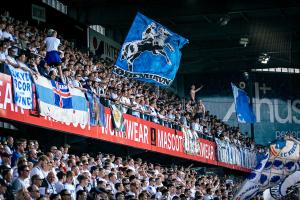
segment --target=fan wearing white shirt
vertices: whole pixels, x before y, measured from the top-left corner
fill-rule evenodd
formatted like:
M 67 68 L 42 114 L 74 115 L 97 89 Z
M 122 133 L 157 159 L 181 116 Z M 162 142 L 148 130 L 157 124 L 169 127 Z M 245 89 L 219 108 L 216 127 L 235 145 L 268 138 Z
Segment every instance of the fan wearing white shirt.
M 17 68 L 19 67 L 17 62 L 15 58 L 13 57 L 15 57 L 17 52 L 16 51 L 14 48 L 9 48 L 8 51 L 8 55 L 6 57 L 6 63 L 12 66 Z
M 37 73 L 33 71 L 25 64 L 26 60 L 26 57 L 24 53 L 22 54 L 20 54 L 17 58 L 17 60 L 16 60 L 19 67 L 21 69 L 28 72 L 32 75 L 36 75 Z
M 6 56 L 7 44 L 2 41 L 0 43 L 0 63 L 5 63 L 6 61 Z M 0 37 L 1 39 L 1 35 Z
M 148 193 L 152 195 L 155 195 L 157 191 L 155 185 L 155 179 L 153 178 L 149 178 L 149 185 L 146 190 L 147 190 Z
M 207 194 L 205 195 L 204 200 L 213 200 L 214 199 L 214 195 L 211 189 L 212 188 L 207 188 L 206 191 Z
M 28 177 L 30 170 L 28 166 L 26 165 L 22 165 L 18 167 L 18 171 L 19 177 L 15 180 L 12 182 L 12 188 L 11 188 L 13 193 L 15 193 L 21 189 L 22 189 L 26 188 L 30 186 L 30 182 L 28 178 Z
M 128 90 L 124 90 L 122 96 L 120 98 L 120 103 L 123 104 L 122 108 L 122 112 L 125 113 L 127 113 L 128 108 L 126 108 L 131 106 L 130 98 L 129 100 L 129 95 L 127 91 Z
M 2 37 L 3 39 L 7 39 L 11 41 L 12 42 L 14 42 L 15 41 L 12 35 L 13 31 L 13 26 L 11 25 L 7 25 L 3 32 L 2 33 Z
M 3 38 L 2 35 L 3 37 L 3 31 L 5 27 L 5 23 L 1 22 L 3 23 L 0 23 L 0 40 L 4 39 Z
M 62 62 L 60 58 L 60 56 L 58 50 L 58 46 L 60 45 L 60 41 L 57 37 L 57 33 L 55 30 L 51 29 L 48 32 L 48 37 L 45 38 L 44 43 L 46 46 L 46 55 L 45 59 L 47 64 L 50 66 L 59 66 Z
M 72 171 L 67 171 L 66 176 L 66 183 L 64 185 L 64 189 L 68 190 L 70 192 L 73 199 L 76 199 L 76 196 L 75 187 L 73 183 L 73 179 L 74 175 Z
M 66 173 L 65 173 L 61 171 L 57 173 L 57 176 L 58 180 L 55 184 L 55 189 L 57 193 L 60 193 L 64 188 L 64 184 L 66 181 Z
M 31 177 L 36 174 L 42 179 L 46 178 L 48 174 L 48 166 L 49 160 L 47 156 L 45 155 L 41 155 L 43 156 L 40 156 L 38 160 L 38 164 L 33 168 L 30 174 L 30 178 Z
M 137 117 L 140 118 L 140 112 L 138 111 L 141 111 L 141 105 L 138 103 L 140 103 L 140 99 L 137 95 L 135 99 L 132 103 L 133 107 L 132 106 L 133 112 L 132 110 L 132 115 Z

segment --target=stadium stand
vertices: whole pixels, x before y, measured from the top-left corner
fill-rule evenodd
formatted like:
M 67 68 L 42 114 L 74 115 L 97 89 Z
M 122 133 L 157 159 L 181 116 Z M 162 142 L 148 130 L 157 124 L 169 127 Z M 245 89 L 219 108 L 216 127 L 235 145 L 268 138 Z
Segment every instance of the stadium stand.
M 190 100 L 183 104 L 183 101 L 173 93 L 165 89 L 158 90 L 151 85 L 128 79 L 119 76 L 112 73 L 113 67 L 113 61 L 103 60 L 95 60 L 84 53 L 75 50 L 68 45 L 68 41 L 62 38 L 58 39 L 52 36 L 53 34 L 57 35 L 56 30 L 50 29 L 47 33 L 29 25 L 28 22 L 22 22 L 9 17 L 2 16 L 1 27 L 5 27 L 1 36 L 2 41 L 0 45 L 1 53 L 0 62 L 10 64 L 16 67 L 30 71 L 32 75 L 42 75 L 53 80 L 59 81 L 71 87 L 77 88 L 83 91 L 91 91 L 96 95 L 105 99 L 105 105 L 108 106 L 113 102 L 115 104 L 121 104 L 123 113 L 127 113 L 140 118 L 171 128 L 179 130 L 183 126 L 189 129 L 199 137 L 211 140 L 215 138 L 221 138 L 239 147 L 244 147 L 254 150 L 256 144 L 248 136 L 241 133 L 238 127 L 230 127 L 215 116 L 209 113 L 206 109 L 202 101 L 195 99 L 195 94 L 191 96 Z M 53 63 L 47 53 L 55 51 L 59 53 L 54 56 L 58 61 Z M 197 89 L 191 88 L 191 94 Z
M 59 147 L 53 146 L 47 151 L 42 152 L 38 141 L 22 139 L 15 140 L 13 137 L 8 137 L 0 146 L 1 165 L 0 194 L 2 199 L 12 199 L 15 195 L 15 199 L 72 199 L 114 199 L 223 199 L 231 199 L 234 190 L 239 186 L 241 180 L 233 182 L 225 179 L 227 178 L 211 175 L 200 175 L 190 167 L 173 166 L 173 167 L 162 166 L 156 163 L 150 163 L 141 159 L 125 159 L 115 155 L 98 153 L 94 155 L 86 153 L 79 155 L 69 154 L 70 145 L 66 145 Z
M 0 199 L 109 199 L 205 199 L 230 199 L 238 183 L 234 184 L 227 182 L 220 177 L 200 175 L 190 168 L 178 167 L 165 167 L 158 164 L 148 163 L 140 159 L 123 159 L 114 155 L 105 155 L 100 153 L 94 156 L 88 154 L 78 155 L 72 155 L 68 153 L 69 146 L 59 147 L 53 146 L 50 151 L 41 152 L 38 141 L 17 140 L 15 143 L 13 138 L 9 137 L 0 147 L 1 159 Z M 197 100 L 191 94 L 191 100 L 183 104 L 181 99 L 170 91 L 163 89 L 158 90 L 150 85 L 120 77 L 112 73 L 113 67 L 113 61 L 105 60 L 95 60 L 87 55 L 70 47 L 68 41 L 60 37 L 56 31 L 51 29 L 46 32 L 30 25 L 26 22 L 16 20 L 6 13 L 0 19 L 0 63 L 10 65 L 30 72 L 33 77 L 41 75 L 49 79 L 61 82 L 70 87 L 77 88 L 84 92 L 91 91 L 103 100 L 106 107 L 115 104 L 120 104 L 123 112 L 173 129 L 180 130 L 182 125 L 198 138 L 204 138 L 219 143 L 218 155 L 220 159 L 226 157 L 228 145 L 238 152 L 247 152 L 247 156 L 252 156 L 252 163 L 243 164 L 236 155 L 236 161 L 224 158 L 225 162 L 242 165 L 249 168 L 255 165 L 256 148 L 254 141 L 240 132 L 239 128 L 229 127 L 207 111 L 201 100 Z M 193 85 L 191 93 L 196 90 Z

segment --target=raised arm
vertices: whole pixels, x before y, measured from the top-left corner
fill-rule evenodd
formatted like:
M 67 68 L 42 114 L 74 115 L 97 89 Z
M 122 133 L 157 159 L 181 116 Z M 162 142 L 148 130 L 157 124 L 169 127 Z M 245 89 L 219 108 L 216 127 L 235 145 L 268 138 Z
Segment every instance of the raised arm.
M 205 85 L 201 85 L 200 87 L 195 90 L 195 93 L 201 90 L 204 86 Z

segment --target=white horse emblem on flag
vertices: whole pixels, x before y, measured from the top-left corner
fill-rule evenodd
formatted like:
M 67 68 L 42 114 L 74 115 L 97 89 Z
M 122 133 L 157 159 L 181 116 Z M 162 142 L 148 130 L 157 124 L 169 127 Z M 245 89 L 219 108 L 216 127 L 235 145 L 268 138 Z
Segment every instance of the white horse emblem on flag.
M 174 52 L 174 49 L 170 43 L 166 42 L 169 36 L 173 35 L 166 29 L 162 27 L 157 28 L 157 27 L 156 23 L 152 22 L 153 23 L 149 24 L 142 34 L 142 39 L 140 40 L 131 41 L 124 44 L 121 51 L 121 60 L 126 60 L 128 65 L 128 70 L 133 72 L 133 68 L 134 62 L 140 55 L 146 51 L 148 51 L 155 55 L 159 55 L 164 57 L 168 65 L 172 65 L 171 61 L 166 52 L 165 47 L 169 49 L 172 52 Z

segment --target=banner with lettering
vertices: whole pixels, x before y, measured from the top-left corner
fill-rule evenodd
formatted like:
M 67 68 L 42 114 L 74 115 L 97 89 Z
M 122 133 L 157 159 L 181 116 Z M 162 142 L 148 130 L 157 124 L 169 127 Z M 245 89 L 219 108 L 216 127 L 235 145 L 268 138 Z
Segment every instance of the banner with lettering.
M 193 84 L 198 85 L 205 83 L 205 88 L 210 88 L 208 89 L 201 90 L 201 95 L 199 96 L 206 108 L 213 115 L 215 115 L 225 123 L 239 128 L 242 133 L 248 133 L 249 138 L 251 131 L 251 126 L 248 124 L 238 123 L 234 100 L 232 97 L 232 91 L 230 87 L 226 87 L 232 82 L 247 91 L 252 91 L 253 111 L 256 117 L 256 123 L 254 125 L 254 135 L 256 144 L 268 145 L 273 141 L 283 136 L 288 132 L 292 134 L 295 138 L 300 138 L 300 91 L 298 87 L 300 84 L 299 74 L 283 73 L 258 73 L 250 74 L 252 84 L 245 80 L 244 74 L 237 70 L 235 72 L 209 73 L 205 73 L 205 75 L 198 75 L 189 74 L 188 76 L 184 76 L 185 83 L 188 87 Z M 186 87 L 185 90 L 191 89 Z
M 17 69 L 9 65 L 7 65 L 8 68 L 10 72 L 13 82 L 13 87 L 14 103 L 24 109 L 31 109 L 33 108 L 33 104 L 32 85 L 32 81 L 30 73 L 22 70 L 23 69 Z
M 217 146 L 217 155 L 218 161 L 219 161 L 230 164 L 234 164 L 242 166 L 248 168 L 254 168 L 256 165 L 256 152 L 248 148 L 239 146 L 236 145 L 228 142 L 228 141 L 215 138 L 215 139 Z
M 185 140 L 184 141 L 184 151 L 188 154 L 195 155 L 199 154 L 200 149 L 199 142 L 199 138 L 196 132 L 191 130 L 184 127 L 183 126 L 182 131 L 184 135 Z
M 100 118 L 102 126 L 92 126 L 88 123 L 78 123 L 78 121 L 59 121 L 49 116 L 31 116 L 29 110 L 21 109 L 13 103 L 12 86 L 11 88 L 12 81 L 10 76 L 0 73 L 0 80 L 2 83 L 0 86 L 0 118 L 11 120 L 45 128 L 78 135 L 112 143 L 116 145 L 125 145 L 129 147 L 141 149 L 181 158 L 218 166 L 224 167 L 245 172 L 249 172 L 249 169 L 236 164 L 225 163 L 217 160 L 216 151 L 216 143 L 214 142 L 199 138 L 197 143 L 199 149 L 195 153 L 191 154 L 185 151 L 184 146 L 185 137 L 184 133 L 167 127 L 126 114 L 123 114 L 123 124 L 125 128 L 124 131 L 117 131 L 112 124 L 113 123 L 111 109 L 100 105 Z M 56 137 L 57 131 L 52 131 L 53 137 Z M 76 99 L 72 100 L 72 104 L 78 101 Z

